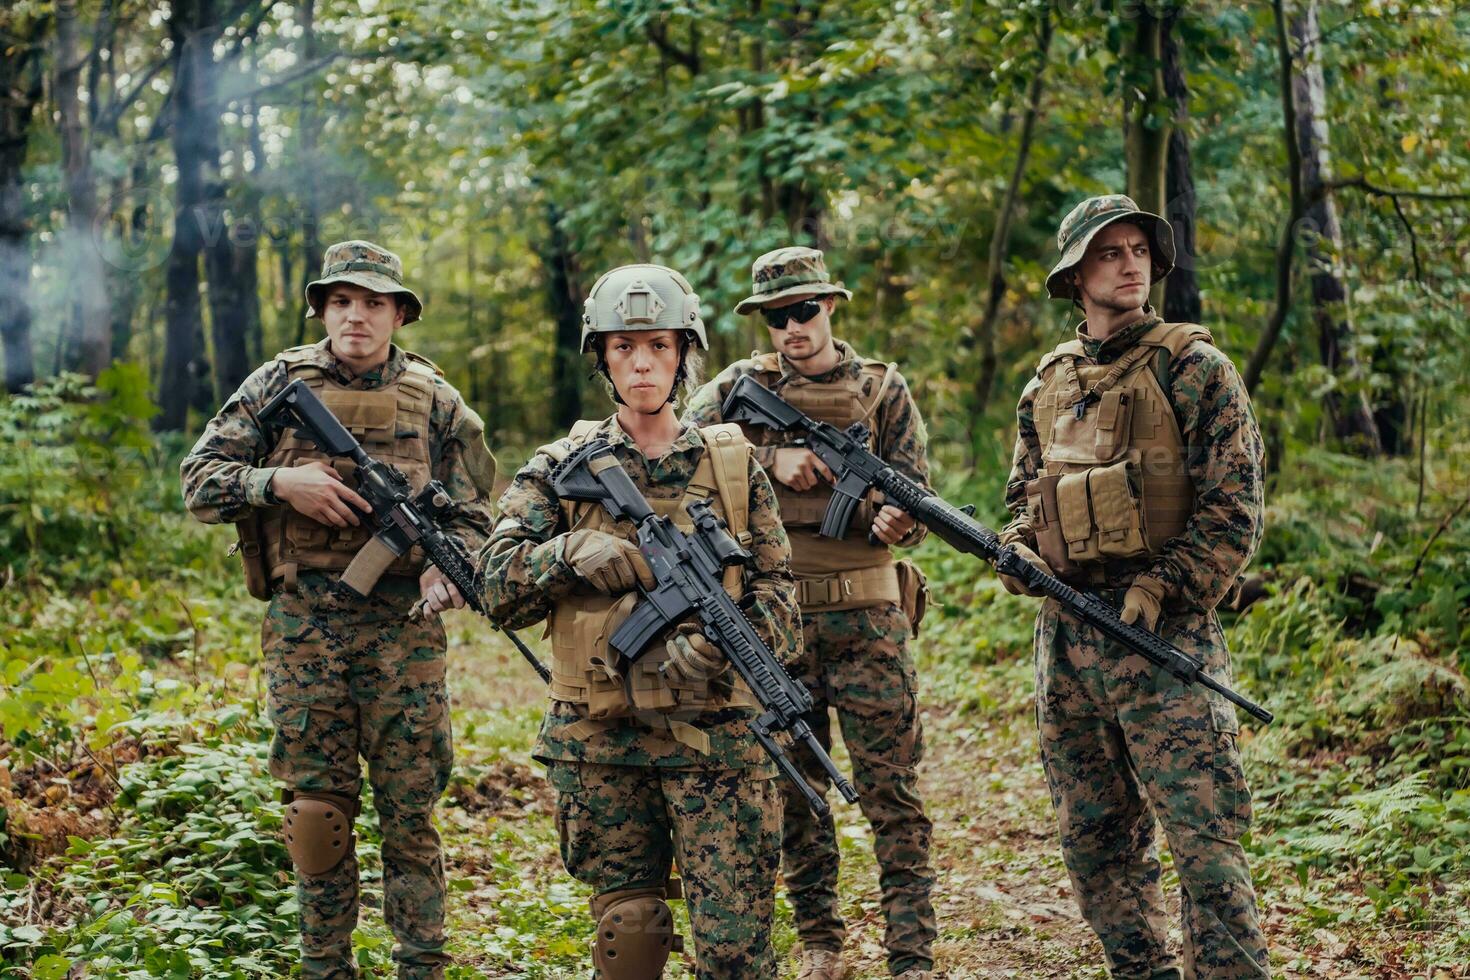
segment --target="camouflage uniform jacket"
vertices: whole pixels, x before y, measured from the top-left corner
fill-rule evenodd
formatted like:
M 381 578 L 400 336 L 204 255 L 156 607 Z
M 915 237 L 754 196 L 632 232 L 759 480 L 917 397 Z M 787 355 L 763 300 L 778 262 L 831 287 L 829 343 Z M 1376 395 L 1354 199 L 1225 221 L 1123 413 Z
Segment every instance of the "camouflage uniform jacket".
M 269 488 L 276 468 L 257 465 L 275 448 L 256 413 L 287 384 L 287 365 L 274 359 L 253 372 L 213 418 L 180 466 L 186 508 L 203 523 L 227 523 L 241 520 L 251 507 L 275 506 L 280 503 Z M 432 476 L 442 482 L 455 502 L 448 525 L 472 553 L 482 545 L 493 522 L 490 495 L 495 463 L 483 441 L 483 422 L 448 382 L 436 377 L 433 404 L 430 415 L 430 457 Z M 329 339 L 316 344 L 316 362 L 334 382 L 354 389 L 375 390 L 395 382 L 405 371 L 405 353 L 393 344 L 386 363 L 357 377 L 330 353 Z
M 904 378 L 899 373 L 894 379 L 875 414 L 873 427 L 877 435 L 877 453 L 899 473 L 929 489 L 929 472 L 927 454 L 927 430 Z M 732 364 L 698 390 L 690 400 L 682 418 L 687 424 L 706 425 L 721 422 L 721 405 L 738 378 L 759 373 L 754 359 L 743 359 Z M 863 372 L 856 351 L 846 342 L 833 341 L 842 359 L 831 371 L 810 378 L 812 382 L 823 383 L 860 378 Z M 755 460 L 768 470 L 773 466 L 778 445 L 768 444 L 755 447 Z M 917 546 L 927 534 L 927 529 L 920 523 L 897 543 L 903 547 Z M 799 374 L 791 363 L 781 354 L 782 375 L 774 387 L 778 394 L 786 382 Z M 793 548 L 800 549 L 800 540 L 793 537 Z
M 1261 540 L 1264 522 L 1263 444 L 1248 394 L 1230 358 L 1213 345 L 1196 340 L 1169 362 L 1167 390 L 1186 446 L 1187 471 L 1195 487 L 1195 506 L 1183 533 L 1167 541 L 1159 553 L 1139 561 L 1132 574 L 1152 576 L 1165 584 L 1167 604 L 1182 608 L 1213 609 L 1232 587 Z M 1034 479 L 1044 463 L 1034 421 L 1034 399 L 1041 381 L 1034 377 L 1024 390 L 1017 407 L 1018 433 L 1005 504 L 1016 517 L 1003 531 L 1035 544 L 1026 510 L 1025 484 Z M 1137 339 L 1162 320 L 1155 315 L 1120 330 L 1101 342 L 1087 335 L 1085 322 L 1076 329 L 1088 357 L 1100 364 L 1112 363 L 1129 350 Z
M 479 560 L 484 600 L 490 617 L 510 629 L 523 628 L 546 618 L 554 604 L 577 584 L 579 578 L 563 559 L 561 546 L 537 549 L 568 530 L 550 479 L 554 465 L 548 456 L 538 453 L 517 473 L 499 501 L 501 517 Z M 694 769 L 759 768 L 765 776 L 775 772 L 748 728 L 750 709 L 725 709 L 704 713 L 692 722 L 710 737 L 710 752 L 704 755 L 657 732 L 633 718 L 620 719 L 590 736 L 572 731 L 583 718 L 576 705 L 553 700 L 534 749 L 536 759 Z M 779 659 L 790 665 L 800 660 L 801 646 L 787 537 L 779 521 L 771 487 L 763 470 L 752 459 L 749 469 L 749 549 L 754 556 L 746 591 L 755 597 L 747 615 Z M 697 429 L 687 426 L 663 457 L 650 463 L 613 417 L 601 423 L 587 438 L 605 438 L 636 486 L 650 500 L 681 498 L 704 452 L 704 441 Z

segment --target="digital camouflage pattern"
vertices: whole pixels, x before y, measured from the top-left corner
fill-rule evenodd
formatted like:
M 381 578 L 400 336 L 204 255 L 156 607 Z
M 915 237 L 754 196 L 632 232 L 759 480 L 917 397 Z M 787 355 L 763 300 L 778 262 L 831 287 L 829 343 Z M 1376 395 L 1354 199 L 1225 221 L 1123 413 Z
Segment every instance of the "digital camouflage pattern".
M 750 313 L 765 305 L 781 305 L 781 301 L 791 296 L 836 294 L 850 300 L 851 292 L 843 287 L 842 283 L 832 283 L 826 266 L 823 251 L 814 248 L 799 246 L 788 246 L 765 253 L 756 259 L 752 266 L 752 295 L 736 305 L 735 312 L 742 315 Z
M 1114 977 L 1179 977 L 1177 961 L 1169 951 L 1153 819 L 1161 821 L 1182 884 L 1186 975 L 1219 978 L 1268 977 L 1268 955 L 1240 837 L 1250 822 L 1250 800 L 1236 743 L 1238 724 L 1231 704 L 1114 645 L 1047 600 L 1038 615 L 1036 630 L 1037 715 L 1042 756 L 1060 826 L 1063 853 L 1079 905 L 1104 947 Z M 1188 470 L 1196 490 L 1196 505 L 1183 533 L 1109 583 L 1115 603 L 1134 576 L 1146 575 L 1166 584 L 1159 634 L 1202 660 L 1213 677 L 1230 684 L 1229 655 L 1214 610 L 1257 548 L 1263 529 L 1263 446 L 1247 393 L 1230 359 L 1209 343 L 1191 342 L 1169 365 L 1167 390 L 1188 449 Z M 1042 466 L 1033 413 L 1034 378 L 1018 402 L 1018 437 L 1005 503 L 1016 516 L 1004 532 L 1032 544 L 1024 488 Z M 1159 320 L 1149 316 L 1100 342 L 1078 330 L 1088 358 L 1111 364 Z
M 232 523 L 245 517 L 250 508 L 277 504 L 268 489 L 276 468 L 257 466 L 275 447 L 257 419 L 259 410 L 288 384 L 287 366 L 274 359 L 252 373 L 212 419 L 180 466 L 184 500 L 189 513 L 204 523 Z M 484 442 L 484 423 L 450 384 L 437 376 L 430 418 L 430 460 L 433 477 L 443 483 L 454 501 L 445 521 L 471 552 L 482 546 L 493 520 L 489 495 L 496 465 Z M 380 367 L 356 376 L 331 354 L 328 339 L 314 345 L 317 353 L 312 363 L 324 368 L 334 382 L 348 387 L 375 390 L 396 382 L 404 372 L 406 355 L 397 345 L 391 345 L 388 359 Z
M 359 758 L 365 759 L 383 832 L 384 916 L 397 937 L 401 978 L 442 977 L 444 885 L 439 839 L 431 824 L 431 811 L 447 780 L 453 755 L 444 682 L 445 638 L 437 616 L 412 624 L 406 615 L 420 593 L 416 578 L 385 576 L 368 599 L 343 598 L 334 592 L 335 574 L 302 572 L 295 593 L 277 593 L 267 608 L 262 640 L 274 728 L 270 770 L 292 791 L 327 791 L 358 798 L 361 785 Z M 287 382 L 286 366 L 274 360 L 253 373 L 211 421 L 181 466 L 185 506 L 205 523 L 226 523 L 245 517 L 250 508 L 278 504 L 267 490 L 273 470 L 255 467 L 273 448 L 256 414 Z M 434 476 L 445 484 L 455 501 L 448 523 L 469 549 L 478 548 L 489 532 L 492 517 L 488 492 L 494 464 L 483 442 L 483 425 L 451 386 L 439 379 L 430 418 L 430 457 Z M 324 876 L 298 876 L 304 977 L 354 977 L 350 936 L 357 919 L 358 871 L 354 855 Z M 384 366 L 356 377 L 330 354 L 329 343 L 322 341 L 318 361 L 340 384 L 372 390 L 393 383 L 403 372 L 406 355 L 394 345 Z
M 445 881 L 439 837 L 432 823 L 432 810 L 448 782 L 452 764 L 451 726 L 445 680 L 445 635 L 437 614 L 412 623 L 406 614 L 418 597 L 418 582 L 402 577 L 384 578 L 367 601 L 341 595 L 330 574 L 307 572 L 300 576 L 296 593 L 279 592 L 270 601 L 262 633 L 273 736 L 269 771 L 296 791 L 325 791 L 359 799 L 362 784 L 359 757 L 364 758 L 382 831 L 383 916 L 399 942 L 394 954 L 401 978 L 441 978 L 449 958 L 444 952 Z M 356 856 L 351 854 L 336 868 L 318 877 L 297 873 L 304 978 L 346 978 L 355 976 L 351 935 L 357 923 L 359 877 Z
M 703 980 L 739 980 L 777 977 L 771 938 L 775 876 L 779 858 L 780 817 L 775 778 L 753 778 L 749 769 L 699 770 L 551 761 L 547 776 L 557 791 L 556 822 L 561 843 L 561 856 L 568 873 L 600 894 L 635 887 L 657 887 L 667 879 L 676 861 L 690 918 L 696 962 L 695 976 Z
M 367 241 L 355 240 L 332 244 L 324 253 L 321 277 L 307 285 L 305 291 L 308 304 L 307 318 L 319 318 L 322 314 L 322 295 L 325 287 L 336 282 L 348 282 L 379 293 L 401 295 L 404 299 L 404 324 L 415 322 L 421 316 L 422 304 L 417 295 L 404 285 L 401 259 L 393 252 Z
M 554 465 L 548 456 L 538 453 L 518 472 L 499 500 L 501 517 L 480 559 L 483 594 L 490 616 L 508 628 L 519 629 L 545 619 L 556 600 L 568 595 L 579 579 L 562 558 L 562 547 L 538 548 L 568 530 L 550 481 Z M 699 715 L 694 724 L 711 737 L 710 753 L 701 754 L 631 717 L 591 735 L 573 730 L 583 718 L 574 705 L 553 700 L 533 751 L 537 759 L 676 768 L 724 769 L 749 767 L 769 776 L 775 769 L 748 730 L 751 709 L 726 709 Z M 779 659 L 789 663 L 799 656 L 800 647 L 787 538 L 777 518 L 773 494 L 766 474 L 752 461 L 750 465 L 749 527 L 753 560 L 747 592 L 755 595 L 748 617 Z M 698 429 L 685 428 L 664 457 L 650 463 L 612 417 L 588 434 L 587 440 L 605 438 L 633 482 L 648 500 L 681 499 L 705 450 Z
M 927 455 L 928 433 L 921 414 L 901 373 L 897 372 L 873 418 L 873 427 L 878 435 L 877 453 L 901 475 L 927 488 L 930 484 Z M 683 414 L 684 423 L 700 426 L 722 422 L 721 407 L 730 390 L 741 377 L 762 373 L 753 357 L 732 363 L 692 395 Z M 878 380 L 864 377 L 861 361 L 852 346 L 840 340 L 833 340 L 841 360 L 831 371 L 811 377 L 811 382 L 822 383 L 860 379 L 864 380 L 863 397 L 870 400 Z M 755 460 L 768 470 L 773 466 L 776 450 L 790 441 L 791 435 L 756 426 L 746 426 L 742 429 L 753 444 Z M 793 554 L 798 560 L 805 542 L 818 539 L 816 528 L 788 529 Z M 787 381 L 799 373 L 783 355 L 778 358 L 783 371 L 773 387 L 778 394 Z M 917 526 L 898 543 L 902 547 L 914 547 L 928 534 L 922 524 Z
M 853 764 L 860 805 L 872 826 L 886 923 L 885 942 L 891 971 L 932 968 L 932 943 L 938 931 L 930 897 L 934 878 L 929 862 L 931 827 L 915 785 L 923 744 L 916 697 L 917 683 L 908 647 L 911 631 L 907 617 L 893 604 L 801 616 L 804 649 L 800 675 L 818 703 L 807 721 L 830 746 L 829 705 L 834 708 Z M 840 949 L 845 933 L 837 902 L 839 854 L 831 817 L 818 821 L 798 794 L 784 792 L 783 871 L 802 944 Z M 879 455 L 904 476 L 928 488 L 927 431 L 905 381 L 896 376 L 874 417 Z M 720 406 L 738 378 L 757 373 L 755 361 L 746 358 L 728 367 L 693 396 L 683 418 L 698 426 L 721 421 Z M 833 371 L 812 378 L 816 383 L 862 377 L 861 363 L 851 345 L 835 340 L 841 359 Z M 756 459 L 769 468 L 782 435 L 753 427 L 746 430 L 757 444 Z M 799 564 L 803 545 L 818 540 L 816 527 L 790 531 L 793 559 Z M 919 524 L 899 544 L 913 547 L 928 533 Z M 813 785 L 825 790 L 825 781 L 815 769 L 807 774 Z M 795 368 L 782 356 L 783 378 L 795 375 Z
M 702 978 L 776 977 L 770 939 L 775 871 L 779 861 L 779 820 L 774 767 L 749 730 L 753 709 L 727 708 L 699 714 L 691 723 L 709 737 L 709 753 L 702 754 L 634 716 L 599 723 L 588 732 L 576 705 L 552 701 L 533 750 L 558 792 L 557 819 L 566 871 L 599 894 L 663 881 L 675 856 L 685 883 L 697 960 L 696 975 Z M 555 543 L 568 529 L 551 483 L 552 460 L 539 452 L 519 471 L 499 501 L 502 516 L 479 559 L 488 614 L 508 628 L 521 628 L 544 619 L 558 600 L 568 595 L 578 580 Z M 754 460 L 749 461 L 749 527 L 753 559 L 745 590 L 755 598 L 747 615 L 779 660 L 796 663 L 801 649 L 786 536 L 779 522 L 771 486 Z M 699 430 L 687 426 L 663 457 L 649 462 L 613 417 L 598 425 L 586 438 L 605 438 L 636 487 L 650 500 L 681 499 L 706 449 Z
M 859 609 L 802 615 L 807 654 L 795 678 L 813 692 L 816 707 L 808 719 L 823 746 L 831 751 L 829 705 L 838 707 L 838 721 L 851 761 L 861 809 L 873 829 L 889 965 L 894 975 L 910 968 L 930 968 L 937 925 L 930 896 L 935 878 L 929 860 L 932 827 L 916 789 L 917 769 L 924 752 L 915 667 L 906 645 L 912 634 L 907 617 L 894 604 Z M 833 816 L 816 819 L 799 793 L 783 793 L 783 876 L 803 945 L 840 950 L 846 937 L 837 887 L 839 852 Z M 808 781 L 824 795 L 829 785 L 822 770 L 804 754 L 798 758 Z

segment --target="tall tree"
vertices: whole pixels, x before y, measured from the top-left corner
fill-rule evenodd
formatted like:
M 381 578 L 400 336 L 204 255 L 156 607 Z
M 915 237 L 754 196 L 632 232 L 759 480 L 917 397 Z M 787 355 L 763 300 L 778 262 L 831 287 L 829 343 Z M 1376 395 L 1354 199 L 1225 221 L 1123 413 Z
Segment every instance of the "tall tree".
M 580 339 L 583 291 L 578 272 L 578 258 L 564 227 L 564 212 L 556 202 L 549 199 L 544 204 L 547 233 L 537 252 L 545 272 L 547 307 L 553 321 L 555 340 L 551 404 L 551 415 L 557 429 L 566 431 L 581 415 L 581 378 L 585 365 L 580 349 Z
M 1006 289 L 1005 266 L 1007 260 L 1012 226 L 1015 219 L 1042 99 L 1044 70 L 1046 66 L 1053 36 L 1052 8 L 1048 1 L 1037 17 L 1035 58 L 1032 63 L 1016 150 L 1016 157 L 995 221 L 988 252 L 988 284 L 985 306 L 974 332 L 974 345 L 978 350 L 979 362 L 972 388 L 971 443 L 976 439 L 975 425 L 979 425 L 990 396 L 998 366 L 995 333 L 1000 310 Z
M 211 221 L 213 188 L 218 178 L 217 124 L 213 46 L 217 32 L 216 0 L 174 0 L 168 25 L 172 46 L 173 83 L 170 102 L 172 143 L 177 170 L 174 233 L 166 268 L 165 354 L 159 388 L 161 410 L 154 423 L 163 430 L 180 430 L 186 427 L 188 407 L 207 408 L 210 395 L 206 381 L 209 369 L 204 346 L 200 294 L 200 262 Z
M 1159 213 L 1164 210 L 1166 182 L 1165 173 L 1173 108 L 1165 93 L 1163 70 L 1163 21 L 1144 3 L 1128 9 L 1133 22 L 1124 24 L 1120 55 L 1124 138 L 1128 193 L 1143 209 Z
M 1166 209 L 1164 213 L 1172 225 L 1176 252 L 1176 267 L 1165 283 L 1163 314 L 1166 321 L 1198 323 L 1202 317 L 1196 250 L 1196 196 L 1187 126 L 1189 96 L 1178 24 L 1181 8 L 1173 7 L 1166 12 L 1162 22 L 1163 83 L 1166 97 L 1174 106 L 1167 151 Z
M 1336 205 L 1328 185 L 1331 180 L 1330 144 L 1324 78 L 1317 50 L 1320 32 L 1315 0 L 1302 0 L 1292 11 L 1288 29 L 1293 45 L 1296 68 L 1292 76 L 1293 100 L 1297 118 L 1295 128 L 1301 171 L 1301 191 L 1304 201 L 1304 234 L 1313 312 L 1321 363 L 1344 390 L 1328 390 L 1323 401 L 1335 435 L 1373 456 L 1383 449 L 1352 343 L 1353 329 L 1347 304 L 1347 292 L 1338 263 L 1344 247 Z
M 55 94 L 67 205 L 67 225 L 63 239 L 70 301 L 67 321 L 63 334 L 63 364 L 95 378 L 110 362 L 111 311 L 106 290 L 106 279 L 96 236 L 101 233 L 98 220 L 96 177 L 91 163 L 92 149 L 80 96 L 83 70 L 98 60 L 103 39 L 100 34 L 90 53 L 83 55 L 79 39 L 81 24 L 76 0 L 57 0 L 55 11 L 56 27 Z M 95 106 L 96 92 L 93 83 L 91 105 Z
M 32 260 L 30 224 L 26 207 L 23 176 L 36 108 L 44 91 L 43 36 L 50 23 L 49 18 L 16 10 L 0 11 L 0 45 L 5 45 L 0 60 L 0 342 L 3 346 L 5 390 L 15 393 L 36 378 L 31 337 L 30 283 Z

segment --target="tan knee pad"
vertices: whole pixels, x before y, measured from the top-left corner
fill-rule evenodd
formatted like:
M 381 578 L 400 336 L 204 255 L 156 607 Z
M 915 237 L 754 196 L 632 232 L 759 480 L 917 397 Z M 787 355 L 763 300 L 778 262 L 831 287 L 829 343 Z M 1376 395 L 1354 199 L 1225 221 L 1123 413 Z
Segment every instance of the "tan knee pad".
M 670 955 L 683 949 L 682 937 L 675 933 L 671 910 L 664 900 L 664 896 L 677 897 L 678 892 L 664 888 L 635 888 L 605 893 L 590 900 L 592 913 L 598 920 L 593 947 L 595 975 L 606 980 L 658 980 Z
M 298 872 L 312 876 L 324 874 L 338 867 L 354 847 L 353 819 L 357 810 L 357 801 L 343 795 L 321 792 L 288 792 L 284 794 L 284 831 L 288 852 Z

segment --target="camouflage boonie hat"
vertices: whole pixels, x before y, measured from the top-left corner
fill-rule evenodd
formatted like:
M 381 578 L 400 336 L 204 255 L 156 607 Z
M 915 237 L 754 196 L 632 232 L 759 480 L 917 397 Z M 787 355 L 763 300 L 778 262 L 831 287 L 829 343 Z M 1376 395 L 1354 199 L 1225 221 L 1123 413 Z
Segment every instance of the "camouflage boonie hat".
M 422 303 L 414 292 L 402 284 L 402 264 L 398 255 L 371 242 L 354 240 L 332 244 L 324 254 L 321 277 L 306 286 L 306 297 L 308 305 L 307 318 L 320 318 L 322 305 L 318 300 L 322 287 L 339 282 L 348 282 L 379 293 L 404 295 L 404 325 L 419 320 L 422 310 Z
M 1049 297 L 1055 299 L 1075 299 L 1075 290 L 1065 275 L 1081 262 L 1092 239 L 1105 227 L 1118 221 L 1128 220 L 1139 225 L 1150 238 L 1153 270 L 1150 286 L 1160 281 L 1174 269 L 1175 253 L 1171 224 L 1161 216 L 1141 210 L 1130 197 L 1123 195 L 1106 195 L 1086 199 L 1071 210 L 1061 223 L 1056 238 L 1062 256 L 1045 281 Z
M 747 314 L 792 296 L 838 294 L 850 300 L 852 294 L 840 282 L 832 284 L 821 249 L 797 246 L 789 246 L 769 252 L 756 259 L 752 266 L 753 294 L 735 306 L 736 314 Z

